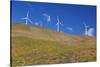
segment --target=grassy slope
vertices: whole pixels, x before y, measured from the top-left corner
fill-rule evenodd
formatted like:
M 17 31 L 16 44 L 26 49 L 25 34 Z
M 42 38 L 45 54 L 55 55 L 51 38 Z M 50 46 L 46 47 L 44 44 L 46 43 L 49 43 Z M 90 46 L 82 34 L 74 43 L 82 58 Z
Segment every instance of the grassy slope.
M 48 64 L 63 63 L 78 62 L 95 61 L 96 59 L 96 41 L 95 37 L 85 37 L 73 35 L 66 34 L 57 32 L 47 29 L 35 26 L 28 26 L 21 24 L 16 24 L 12 26 L 12 64 L 13 66 L 28 65 L 44 64 Z

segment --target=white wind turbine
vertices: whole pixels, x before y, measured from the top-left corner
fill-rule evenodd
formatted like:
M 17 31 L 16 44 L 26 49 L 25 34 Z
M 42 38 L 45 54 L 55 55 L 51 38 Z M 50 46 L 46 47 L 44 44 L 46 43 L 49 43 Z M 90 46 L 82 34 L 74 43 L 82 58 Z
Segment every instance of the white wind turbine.
M 85 35 L 88 36 L 88 29 L 89 25 L 88 27 L 84 22 L 85 31 Z
M 60 32 L 60 25 L 64 25 L 59 21 L 59 16 L 57 16 L 57 25 L 56 23 L 57 27 L 57 32 Z
M 31 24 L 32 22 L 29 17 L 29 12 L 28 10 L 26 17 L 25 17 L 21 19 L 26 20 L 25 23 L 26 24 L 28 24 L 28 20 Z

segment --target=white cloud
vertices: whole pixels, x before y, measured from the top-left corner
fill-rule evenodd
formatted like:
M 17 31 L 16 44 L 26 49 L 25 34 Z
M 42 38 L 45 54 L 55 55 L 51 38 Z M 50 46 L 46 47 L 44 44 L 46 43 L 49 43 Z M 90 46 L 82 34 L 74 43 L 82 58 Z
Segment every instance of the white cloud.
M 45 16 L 47 18 L 47 22 L 50 22 L 51 20 L 51 18 L 48 14 L 44 13 L 43 16 Z
M 70 27 L 65 28 L 70 31 L 72 31 L 74 29 Z
M 38 26 L 40 24 L 36 22 L 35 21 L 35 25 Z
M 94 33 L 95 29 L 93 28 L 89 28 L 87 32 L 87 35 L 90 36 L 94 36 Z

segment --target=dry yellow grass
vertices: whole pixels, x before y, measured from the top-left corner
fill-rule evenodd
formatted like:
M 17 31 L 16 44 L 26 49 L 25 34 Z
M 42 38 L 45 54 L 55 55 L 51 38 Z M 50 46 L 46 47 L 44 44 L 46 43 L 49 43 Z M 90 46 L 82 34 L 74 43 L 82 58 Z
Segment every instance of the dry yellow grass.
M 39 27 L 33 26 L 28 26 L 21 24 L 16 24 L 12 26 L 12 65 L 15 66 L 32 65 L 49 64 L 67 63 L 79 62 L 83 62 L 96 61 L 96 38 L 94 37 L 88 37 L 72 35 L 61 33 L 56 32 L 51 30 Z

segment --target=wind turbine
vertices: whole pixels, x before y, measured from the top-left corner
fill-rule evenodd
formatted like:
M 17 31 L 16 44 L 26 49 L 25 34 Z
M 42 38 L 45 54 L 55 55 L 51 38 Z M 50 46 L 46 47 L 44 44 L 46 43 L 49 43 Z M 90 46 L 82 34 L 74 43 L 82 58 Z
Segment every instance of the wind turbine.
M 85 35 L 88 36 L 88 29 L 89 25 L 88 27 L 84 22 L 85 31 Z
M 28 24 L 28 20 L 31 24 L 32 22 L 29 17 L 29 12 L 28 10 L 26 17 L 25 17 L 21 19 L 26 20 L 25 23 L 26 24 Z
M 57 16 L 57 25 L 56 23 L 57 27 L 57 32 L 60 32 L 60 25 L 64 25 L 59 21 L 59 16 Z

